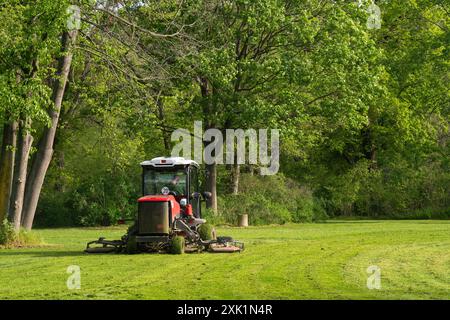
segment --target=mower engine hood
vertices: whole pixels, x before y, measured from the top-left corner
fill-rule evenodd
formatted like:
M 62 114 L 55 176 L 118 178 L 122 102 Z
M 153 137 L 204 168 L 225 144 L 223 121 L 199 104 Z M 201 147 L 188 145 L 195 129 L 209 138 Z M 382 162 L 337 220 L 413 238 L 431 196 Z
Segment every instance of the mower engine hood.
M 148 196 L 144 196 L 138 199 L 138 202 L 156 202 L 169 201 L 171 202 L 176 201 L 175 197 L 172 195 L 146 195 Z
M 180 205 L 176 199 L 173 195 L 147 195 L 149 196 L 144 196 L 138 199 L 138 203 L 149 202 L 169 202 L 173 217 L 179 214 L 181 210 Z

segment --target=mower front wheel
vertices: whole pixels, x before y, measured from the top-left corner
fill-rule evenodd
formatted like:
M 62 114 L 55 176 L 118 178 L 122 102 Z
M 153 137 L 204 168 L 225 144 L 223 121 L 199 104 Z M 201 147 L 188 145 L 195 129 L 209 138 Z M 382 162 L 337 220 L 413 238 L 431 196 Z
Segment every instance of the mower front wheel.
M 216 240 L 216 232 L 214 227 L 208 223 L 203 223 L 205 224 L 201 224 L 198 228 L 198 232 L 199 234 L 201 239 L 205 241 L 208 240 Z
M 172 238 L 170 242 L 170 248 L 169 246 L 170 253 L 175 254 L 183 254 L 185 251 L 185 238 L 182 236 L 176 236 Z
M 138 246 L 136 240 L 136 236 L 129 236 L 127 240 L 125 248 L 125 252 L 128 254 L 134 254 L 138 252 Z

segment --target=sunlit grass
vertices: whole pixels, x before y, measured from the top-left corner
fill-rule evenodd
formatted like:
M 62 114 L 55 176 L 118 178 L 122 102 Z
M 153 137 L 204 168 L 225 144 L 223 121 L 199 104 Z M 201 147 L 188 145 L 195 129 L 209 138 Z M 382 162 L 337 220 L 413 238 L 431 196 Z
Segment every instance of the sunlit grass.
M 239 254 L 195 254 L 175 255 L 153 254 L 126 255 L 122 254 L 92 255 L 83 253 L 86 242 L 102 236 L 117 240 L 125 231 L 125 227 L 101 228 L 37 230 L 38 234 L 45 240 L 48 246 L 38 248 L 0 249 L 0 299 L 7 299 L 346 299 L 450 299 L 450 221 L 334 221 L 321 224 L 312 224 L 240 228 L 219 228 L 218 235 L 230 235 L 245 242 L 246 250 Z M 66 271 L 69 265 L 78 265 L 81 269 L 81 290 L 67 290 L 66 282 L 69 275 Z M 381 290 L 369 290 L 366 285 L 368 275 L 366 271 L 371 264 L 381 268 Z

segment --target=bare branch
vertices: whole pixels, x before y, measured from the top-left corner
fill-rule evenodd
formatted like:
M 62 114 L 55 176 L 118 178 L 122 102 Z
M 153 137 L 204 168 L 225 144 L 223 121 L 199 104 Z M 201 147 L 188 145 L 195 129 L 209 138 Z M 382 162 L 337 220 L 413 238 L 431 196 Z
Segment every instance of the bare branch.
M 120 21 L 140 31 L 150 35 L 154 37 L 163 38 L 169 38 L 178 36 L 182 32 L 185 27 L 190 27 L 196 24 L 195 23 L 194 21 L 192 24 L 186 25 L 182 25 L 178 31 L 174 33 L 170 34 L 162 34 L 151 31 L 141 27 L 133 23 L 106 9 L 101 8 L 97 8 L 95 9 L 106 13 Z

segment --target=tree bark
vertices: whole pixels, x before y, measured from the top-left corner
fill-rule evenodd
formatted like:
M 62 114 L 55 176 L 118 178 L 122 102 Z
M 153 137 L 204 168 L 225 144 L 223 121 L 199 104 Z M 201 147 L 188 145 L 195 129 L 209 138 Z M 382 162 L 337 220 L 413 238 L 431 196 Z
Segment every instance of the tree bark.
M 374 133 L 373 124 L 376 123 L 376 117 L 377 119 L 376 110 L 374 107 L 369 107 L 368 116 L 369 121 L 367 131 L 367 147 L 368 151 L 367 158 L 370 162 L 369 166 L 369 170 L 376 170 L 377 168 L 377 148 L 375 140 Z
M 51 161 L 53 153 L 53 145 L 58 124 L 61 107 L 62 102 L 73 56 L 72 47 L 77 35 L 77 30 L 73 30 L 64 33 L 62 37 L 62 55 L 59 60 L 57 72 L 57 78 L 54 82 L 52 100 L 55 106 L 49 113 L 51 120 L 51 127 L 45 129 L 43 134 L 40 140 L 38 150 L 33 161 L 31 169 L 27 180 L 25 198 L 22 217 L 23 215 L 22 226 L 29 231 L 32 227 L 37 206 L 40 194 L 47 170 Z
M 211 198 L 206 200 L 206 207 L 213 210 L 213 214 L 217 214 L 217 165 L 215 162 L 212 164 L 205 164 L 206 181 L 205 186 L 207 191 L 211 192 Z M 200 86 L 201 94 L 205 100 L 203 104 L 203 118 L 206 126 L 205 130 L 212 128 L 215 128 L 215 125 L 211 118 L 213 111 L 213 107 L 210 96 L 213 94 L 212 88 L 207 78 L 200 77 L 196 80 L 198 80 Z M 214 153 L 212 156 L 216 156 Z
M 17 122 L 13 121 L 4 125 L 0 159 L 0 223 L 8 216 L 9 210 L 10 199 L 12 187 L 12 183 L 14 170 L 15 150 L 16 146 L 17 128 Z
M 207 163 L 206 168 L 206 190 L 210 192 L 211 192 L 211 198 L 206 200 L 206 207 L 212 209 L 215 215 L 216 213 L 217 215 L 217 191 L 216 187 L 217 183 L 217 165 L 218 164 L 214 163 L 209 165 Z
M 232 193 L 233 195 L 237 195 L 239 192 L 239 188 L 240 170 L 240 165 L 236 163 L 231 166 L 232 175 L 231 173 L 232 181 Z
M 241 227 L 248 227 L 248 214 L 242 214 L 238 216 L 238 226 Z
M 55 158 L 56 166 L 58 169 L 58 177 L 56 180 L 54 187 L 55 191 L 60 192 L 65 192 L 65 184 L 66 186 L 64 175 L 63 173 L 65 165 L 65 156 L 64 151 L 60 150 L 58 150 L 58 147 L 56 147 L 57 151 L 55 155 L 56 159 Z
M 22 211 L 25 192 L 25 186 L 27 175 L 27 171 L 29 155 L 33 139 L 32 135 L 29 132 L 27 126 L 27 120 L 20 125 L 17 147 L 18 145 L 14 173 L 13 189 L 11 199 L 11 220 L 16 231 L 20 230 L 21 223 Z
M 156 102 L 157 107 L 158 111 L 158 118 L 163 128 L 165 127 L 166 118 L 165 116 L 164 107 L 162 102 L 159 98 Z M 169 133 L 163 129 L 161 131 L 163 139 L 164 147 L 165 151 L 167 155 L 170 155 L 171 151 L 171 146 Z

